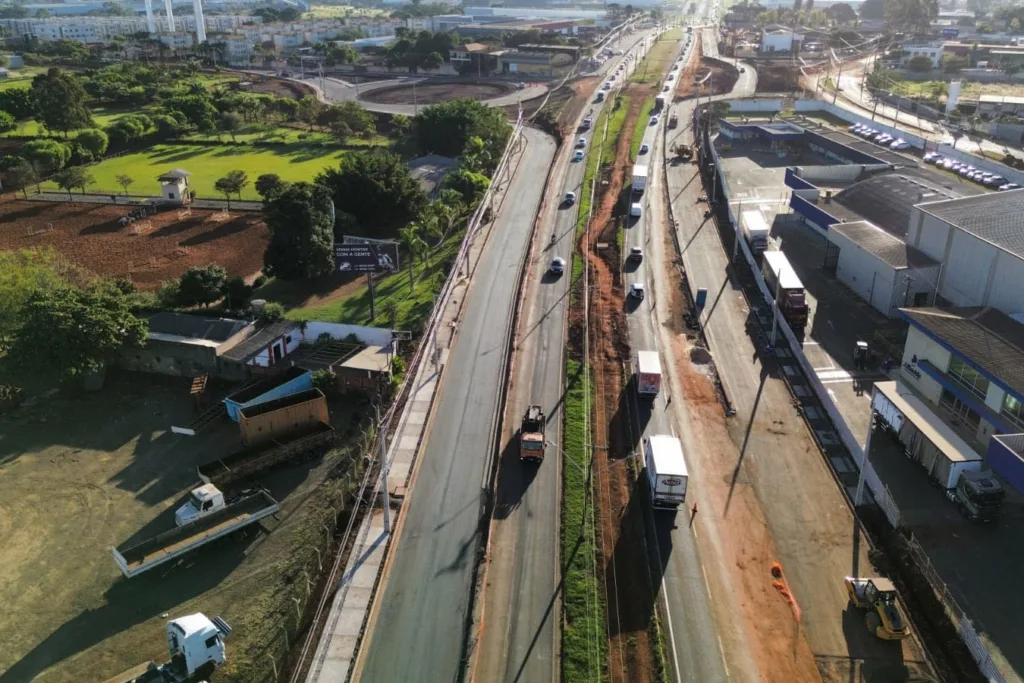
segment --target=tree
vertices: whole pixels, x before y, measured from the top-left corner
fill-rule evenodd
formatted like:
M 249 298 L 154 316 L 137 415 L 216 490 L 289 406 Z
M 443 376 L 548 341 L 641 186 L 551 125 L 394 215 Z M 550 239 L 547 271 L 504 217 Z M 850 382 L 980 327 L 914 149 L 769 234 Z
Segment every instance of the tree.
M 152 117 L 152 121 L 156 129 L 156 136 L 163 140 L 169 139 L 179 136 L 184 127 L 182 123 L 176 116 L 169 114 L 157 114 Z
M 287 186 L 282 192 L 264 205 L 263 218 L 270 231 L 271 236 L 264 255 L 264 273 L 286 280 L 313 279 L 333 272 L 335 266 L 333 257 L 334 239 L 330 191 L 322 185 L 299 182 Z
M 63 132 L 66 136 L 69 131 L 85 128 L 94 127 L 91 114 L 86 104 L 87 93 L 75 78 L 55 67 L 51 67 L 46 74 L 39 74 L 32 81 L 31 92 L 35 105 L 35 117 L 46 129 Z
M 847 3 L 842 2 L 832 5 L 824 10 L 839 24 L 854 24 L 857 20 L 857 14 L 853 8 Z
M 68 145 L 53 139 L 42 138 L 26 142 L 20 149 L 20 154 L 33 168 L 38 178 L 44 178 L 64 168 L 72 155 Z
M 938 0 L 888 0 L 884 5 L 884 19 L 891 29 L 925 33 L 929 32 L 931 23 L 938 15 Z
M 69 192 L 69 201 L 72 197 L 71 192 L 72 189 L 80 188 L 83 195 L 87 186 L 95 182 L 93 177 L 84 167 L 79 166 L 69 167 L 55 174 L 53 179 L 59 187 Z
M 227 272 L 221 265 L 211 264 L 203 267 L 197 266 L 189 267 L 181 277 L 178 284 L 178 293 L 177 298 L 178 304 L 183 306 L 208 305 L 221 298 L 223 289 L 227 281 Z
M 8 88 L 10 89 L 0 91 L 0 109 L 9 113 L 17 120 L 23 120 L 32 117 L 36 110 L 35 101 L 30 88 Z
M 281 179 L 279 175 L 272 173 L 260 175 L 255 181 L 254 186 L 258 194 L 262 197 L 264 201 L 269 201 L 278 195 L 288 184 Z
M 886 0 L 865 0 L 861 4 L 858 11 L 861 19 L 866 19 L 877 20 L 885 18 L 885 12 Z
M 5 111 L 0 110 L 0 133 L 5 133 L 15 129 L 16 125 L 15 119 L 12 115 Z
M 297 118 L 302 122 L 308 124 L 311 131 L 313 126 L 317 121 L 322 110 L 323 106 L 316 98 L 310 95 L 305 95 L 298 103 Z
M 932 59 L 925 55 L 917 55 L 908 60 L 907 65 L 908 70 L 919 73 L 931 71 L 933 67 Z
M 8 166 L 5 171 L 8 184 L 14 188 L 22 190 L 27 199 L 27 186 L 38 181 L 38 176 L 32 165 L 24 159 L 18 157 L 17 161 Z
M 226 281 L 221 290 L 221 292 L 229 309 L 240 309 L 247 305 L 251 298 L 253 293 L 253 287 L 247 284 L 243 278 L 239 277 L 235 277 Z
M 24 249 L 12 251 L 0 251 L 0 349 L 5 349 L 21 322 L 21 310 L 33 292 L 48 291 L 73 279 L 77 274 L 57 252 L 51 249 Z
M 104 370 L 123 348 L 140 348 L 146 342 L 147 324 L 132 314 L 128 297 L 109 282 L 101 281 L 82 288 L 67 284 L 33 292 L 20 311 L 21 325 L 7 351 L 4 361 L 9 370 L 20 376 L 54 376 L 60 378 L 77 378 Z
M 243 124 L 243 118 L 239 113 L 229 111 L 221 114 L 219 118 L 218 126 L 221 131 L 229 133 L 233 142 L 236 140 L 235 135 L 238 130 Z
M 79 132 L 75 140 L 88 154 L 92 159 L 101 158 L 107 150 L 109 142 L 109 138 L 103 131 L 96 129 L 87 129 Z
M 230 200 L 232 194 L 238 195 L 240 200 L 241 192 L 249 183 L 247 174 L 243 171 L 239 170 L 232 170 L 226 175 L 219 179 L 215 183 L 215 189 L 225 195 L 227 201 L 228 209 L 230 209 Z
M 399 238 L 408 255 L 410 288 L 410 292 L 414 291 L 415 283 L 415 257 L 425 249 L 426 245 L 421 236 L 421 229 L 419 225 L 415 223 L 411 223 L 407 226 L 398 230 Z
M 127 196 L 129 187 L 135 182 L 133 178 L 125 174 L 118 174 L 115 179 L 118 184 L 122 187 L 125 195 Z
M 317 177 L 317 182 L 324 185 L 330 190 L 336 209 L 352 215 L 358 224 L 371 235 L 404 224 L 416 216 L 426 201 L 426 197 L 416 181 L 411 178 L 408 167 L 400 155 L 385 150 L 374 150 L 362 152 L 353 152 L 342 157 L 337 168 L 327 169 Z
M 479 137 L 493 158 L 497 159 L 500 155 L 511 129 L 503 112 L 469 99 L 457 99 L 424 108 L 414 119 L 414 130 L 420 151 L 423 155 L 432 153 L 453 157 L 460 156 L 469 139 L 473 137 Z
M 403 137 L 409 134 L 412 124 L 411 120 L 408 116 L 400 114 L 392 115 L 391 124 L 393 133 L 398 137 Z
M 457 192 L 466 204 L 471 204 L 481 197 L 489 186 L 490 182 L 487 176 L 464 168 L 460 168 L 448 174 L 445 178 L 443 186 Z

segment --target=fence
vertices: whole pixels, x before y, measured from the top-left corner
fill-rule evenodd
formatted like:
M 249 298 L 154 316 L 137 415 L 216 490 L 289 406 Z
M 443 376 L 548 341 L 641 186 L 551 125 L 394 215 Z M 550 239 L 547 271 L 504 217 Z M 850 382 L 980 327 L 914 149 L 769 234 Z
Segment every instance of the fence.
M 803 352 L 802 345 L 795 337 L 780 311 L 774 310 L 778 329 L 783 334 L 792 356 L 799 365 L 805 380 L 811 387 L 819 403 L 827 415 L 841 442 L 859 467 L 863 468 L 865 483 L 894 529 L 899 528 L 901 521 L 900 510 L 889 490 L 866 459 L 865 451 L 853 435 L 826 388 L 822 383 Z M 939 599 L 982 673 L 992 683 L 1005 683 L 1005 679 L 997 669 L 988 650 L 978 635 L 965 611 L 961 609 L 920 545 L 911 535 L 910 544 L 913 558 Z M 735 239 L 752 274 L 758 290 L 766 302 L 774 301 L 774 297 L 764 281 L 746 241 L 740 236 L 734 214 L 730 208 L 728 213 Z M 704 154 L 710 153 L 717 174 L 720 169 L 717 151 L 708 138 L 702 137 L 700 141 L 705 147 Z M 723 202 L 729 204 L 724 192 L 725 185 L 722 181 Z

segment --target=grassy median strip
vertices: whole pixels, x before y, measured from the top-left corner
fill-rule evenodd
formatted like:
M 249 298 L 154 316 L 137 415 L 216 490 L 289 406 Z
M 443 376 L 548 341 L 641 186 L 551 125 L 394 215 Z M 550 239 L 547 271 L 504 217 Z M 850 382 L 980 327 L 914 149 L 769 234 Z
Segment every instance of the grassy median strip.
M 595 552 L 595 523 L 593 509 L 593 492 L 587 489 L 592 485 L 585 473 L 588 463 L 585 407 L 590 403 L 586 391 L 593 397 L 593 386 L 586 386 L 583 364 L 576 360 L 566 359 L 566 381 L 564 445 L 562 518 L 561 523 L 561 552 L 564 580 L 563 598 L 564 626 L 562 632 L 562 679 L 566 681 L 602 681 L 607 643 L 605 628 L 605 606 L 600 599 Z
M 683 29 L 677 28 L 664 33 L 652 46 L 643 60 L 637 67 L 630 81 L 636 83 L 660 82 L 664 77 L 673 58 L 679 41 L 683 35 Z
M 635 124 L 631 146 L 631 154 L 630 158 L 635 161 L 638 157 L 638 153 L 648 126 L 650 117 L 655 105 L 655 98 L 652 97 L 645 100 L 642 106 L 640 114 Z

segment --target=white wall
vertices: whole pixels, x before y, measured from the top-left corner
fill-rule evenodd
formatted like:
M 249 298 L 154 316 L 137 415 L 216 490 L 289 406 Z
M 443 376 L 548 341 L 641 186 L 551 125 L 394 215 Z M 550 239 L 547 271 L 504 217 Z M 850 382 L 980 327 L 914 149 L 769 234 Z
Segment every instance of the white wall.
M 902 360 L 901 372 L 903 381 L 912 386 L 934 404 L 938 404 L 942 393 L 942 386 L 936 381 L 919 370 L 911 360 L 916 356 L 918 361 L 926 359 L 936 368 L 944 373 L 948 371 L 952 354 L 915 327 L 910 326 Z
M 308 321 L 302 335 L 302 342 L 313 343 L 324 333 L 329 334 L 333 340 L 343 340 L 350 335 L 354 335 L 361 342 L 368 345 L 385 347 L 392 342 L 392 333 L 390 329 L 314 321 Z
M 799 177 L 813 183 L 825 181 L 839 181 L 854 182 L 865 170 L 887 169 L 891 166 L 887 164 L 881 166 L 875 165 L 863 165 L 839 164 L 837 165 L 813 166 L 802 166 L 796 168 L 796 172 Z
M 1009 315 L 1024 312 L 1024 260 L 1000 249 L 996 255 L 993 274 L 990 279 L 986 300 L 986 305 L 991 306 Z
M 990 277 L 995 264 L 997 248 L 961 230 L 953 229 L 939 291 L 942 296 L 956 306 L 979 306 L 986 305 L 987 291 Z
M 945 261 L 947 243 L 950 228 L 948 224 L 931 215 L 925 213 L 915 206 L 911 212 L 906 243 L 913 246 L 935 260 L 941 263 Z
M 890 310 L 895 272 L 893 268 L 841 234 L 830 231 L 829 240 L 841 248 L 837 264 L 837 278 L 884 315 L 890 315 Z
M 751 98 L 749 99 L 738 99 L 729 101 L 731 112 L 760 112 L 773 114 L 782 110 L 782 99 L 760 98 Z

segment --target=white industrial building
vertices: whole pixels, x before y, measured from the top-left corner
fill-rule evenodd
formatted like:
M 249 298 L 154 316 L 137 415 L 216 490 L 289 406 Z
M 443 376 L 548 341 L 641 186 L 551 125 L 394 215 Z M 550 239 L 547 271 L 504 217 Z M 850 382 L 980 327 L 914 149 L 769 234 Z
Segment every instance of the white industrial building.
M 1024 189 L 1009 192 L 989 193 L 967 198 L 918 204 L 911 211 L 906 243 L 942 265 L 937 288 L 939 302 L 955 306 L 974 306 L 991 307 L 1009 313 L 1024 312 Z
M 866 220 L 832 225 L 828 232 L 829 242 L 839 248 L 836 277 L 886 317 L 898 317 L 900 307 L 928 305 L 932 302 L 941 267 L 939 262 L 916 249 L 908 246 L 901 240 Z
M 762 30 L 761 45 L 760 49 L 761 53 L 782 52 L 792 52 L 795 46 L 798 51 L 804 40 L 804 35 L 795 33 L 791 30 L 785 29 L 777 29 L 773 30 Z
M 933 405 L 954 428 L 980 451 L 984 452 L 992 435 L 998 433 L 1018 433 L 1024 430 L 1024 324 L 1012 317 L 988 307 L 939 308 L 904 309 L 903 313 L 910 325 L 901 365 L 902 380 Z
M 933 68 L 940 68 L 942 65 L 942 60 L 944 52 L 942 43 L 927 43 L 929 44 L 907 45 L 903 46 L 902 50 L 901 65 L 906 66 L 914 57 L 927 57 L 931 62 Z

